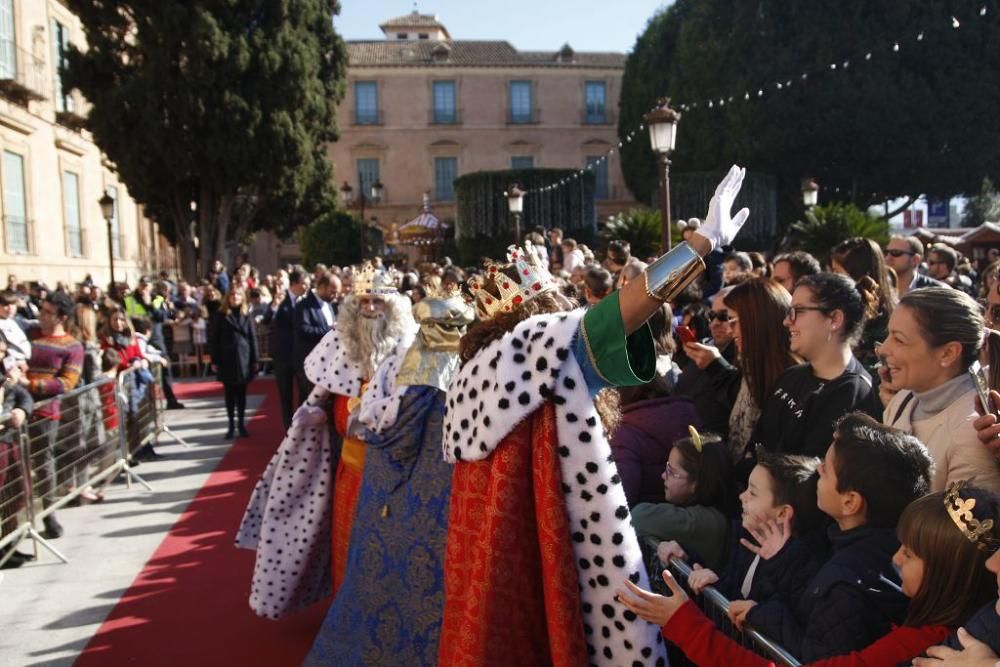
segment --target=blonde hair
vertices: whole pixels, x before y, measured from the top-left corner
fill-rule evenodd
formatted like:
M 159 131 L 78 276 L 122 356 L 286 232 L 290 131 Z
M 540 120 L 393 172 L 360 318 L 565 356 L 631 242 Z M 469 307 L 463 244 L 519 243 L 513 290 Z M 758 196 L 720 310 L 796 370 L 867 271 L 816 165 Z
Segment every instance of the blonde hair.
M 224 316 L 228 316 L 231 310 L 230 300 L 233 295 L 239 294 L 242 298 L 239 308 L 240 315 L 246 315 L 249 310 L 246 290 L 238 285 L 232 284 L 219 307 L 219 312 Z

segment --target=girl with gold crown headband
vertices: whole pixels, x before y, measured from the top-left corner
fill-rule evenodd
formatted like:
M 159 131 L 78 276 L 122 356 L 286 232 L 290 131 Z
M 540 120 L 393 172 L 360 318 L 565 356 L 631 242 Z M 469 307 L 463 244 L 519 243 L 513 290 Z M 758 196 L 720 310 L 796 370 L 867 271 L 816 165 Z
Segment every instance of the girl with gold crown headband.
M 897 530 L 900 546 L 893 559 L 901 579 L 903 592 L 910 600 L 905 622 L 863 650 L 809 664 L 844 666 L 913 664 L 918 666 L 948 664 L 920 657 L 926 653 L 954 659 L 956 652 L 942 647 L 931 647 L 968 622 L 978 610 L 996 596 L 995 575 L 987 568 L 991 560 L 1000 561 L 996 551 L 1000 544 L 1000 500 L 990 492 L 960 483 L 951 486 L 948 491 L 929 494 L 910 503 L 901 515 Z M 640 617 L 662 627 L 664 636 L 681 648 L 692 662 L 699 665 L 735 665 L 774 666 L 772 662 L 740 646 L 717 630 L 712 623 L 694 604 L 669 571 L 663 570 L 662 576 L 672 596 L 659 596 L 631 585 L 619 593 L 622 603 Z M 959 663 L 993 665 L 997 659 L 991 648 L 976 641 L 981 655 L 993 654 L 986 662 Z
M 446 598 L 438 665 L 578 664 L 666 664 L 666 651 L 658 632 L 616 606 L 612 583 L 627 577 L 644 584 L 645 570 L 625 498 L 593 398 L 604 387 L 647 383 L 655 370 L 655 349 L 645 321 L 666 301 L 679 294 L 704 268 L 703 255 L 731 242 L 750 213 L 745 209 L 730 215 L 745 172 L 735 165 L 716 189 L 705 224 L 690 238 L 649 266 L 642 277 L 585 312 L 566 301 L 531 246 L 511 248 L 506 265 L 490 264 L 483 279 L 470 283 L 481 319 L 461 341 L 462 366 L 449 387 L 444 429 L 445 457 L 455 463 L 445 570 Z

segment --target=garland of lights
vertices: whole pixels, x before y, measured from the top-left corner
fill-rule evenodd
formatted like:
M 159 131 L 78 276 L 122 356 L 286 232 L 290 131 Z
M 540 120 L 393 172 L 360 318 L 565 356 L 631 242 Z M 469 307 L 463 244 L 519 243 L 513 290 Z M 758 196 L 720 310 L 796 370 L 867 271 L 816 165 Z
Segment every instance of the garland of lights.
M 755 92 L 751 89 L 738 94 L 678 104 L 676 108 L 688 113 L 699 109 L 716 109 L 739 102 L 741 97 L 743 101 L 753 101 L 761 99 L 772 90 L 777 91 L 787 90 L 797 83 L 801 86 L 808 81 L 810 77 L 822 73 L 849 71 L 853 61 L 849 58 L 842 61 L 833 62 L 822 69 L 802 73 L 758 86 Z M 606 161 L 615 154 L 616 148 L 612 147 L 605 155 L 592 162 L 572 175 L 545 186 L 523 191 L 523 196 L 558 190 L 571 181 L 576 179 L 602 162 Z M 627 143 L 631 143 L 637 135 L 645 130 L 646 123 L 642 122 L 622 139 L 617 142 L 617 149 L 621 149 Z M 899 54 L 906 40 L 894 40 L 888 51 L 892 54 Z M 876 51 L 869 50 L 853 62 L 871 62 L 876 56 Z M 963 23 L 956 17 L 951 15 L 951 27 L 956 30 L 960 29 Z M 924 31 L 920 31 L 911 40 L 918 42 L 924 41 Z M 977 12 L 979 18 L 988 14 L 987 6 L 983 5 Z M 840 192 L 840 188 L 832 188 L 836 192 Z

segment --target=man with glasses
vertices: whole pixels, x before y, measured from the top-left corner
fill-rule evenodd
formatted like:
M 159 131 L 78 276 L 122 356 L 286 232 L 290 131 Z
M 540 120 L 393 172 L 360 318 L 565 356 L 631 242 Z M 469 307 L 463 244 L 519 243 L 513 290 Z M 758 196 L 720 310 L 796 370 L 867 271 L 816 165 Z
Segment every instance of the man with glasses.
M 719 372 L 725 367 L 735 364 L 736 346 L 733 340 L 733 325 L 735 314 L 727 309 L 723 302 L 732 287 L 726 287 L 715 294 L 711 301 L 712 308 L 708 313 L 711 338 L 699 343 L 690 343 L 684 346 L 684 351 L 688 358 L 675 389 L 675 395 L 688 397 L 694 402 L 696 410 L 702 419 L 704 431 L 720 434 L 728 434 L 729 416 L 733 406 L 728 392 L 719 390 L 716 385 L 716 377 L 725 374 Z
M 900 298 L 911 290 L 926 287 L 941 287 L 946 286 L 938 280 L 920 273 L 918 269 L 922 260 L 923 244 L 916 236 L 892 236 L 888 245 L 885 250 L 885 256 L 886 264 L 895 271 L 897 278 L 896 290 Z

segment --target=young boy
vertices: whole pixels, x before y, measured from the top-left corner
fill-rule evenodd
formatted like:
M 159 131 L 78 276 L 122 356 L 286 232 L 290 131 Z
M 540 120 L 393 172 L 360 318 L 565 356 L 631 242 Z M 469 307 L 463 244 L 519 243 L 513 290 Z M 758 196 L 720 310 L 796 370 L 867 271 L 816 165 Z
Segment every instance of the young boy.
M 804 536 L 803 543 L 812 544 L 817 541 L 811 537 L 820 531 L 824 519 L 816 504 L 817 470 L 819 459 L 796 455 L 776 454 L 758 448 L 757 463 L 750 475 L 748 488 L 739 496 L 742 508 L 741 524 L 730 531 L 732 538 L 727 552 L 729 556 L 721 577 L 714 571 L 696 563 L 688 584 L 693 592 L 698 593 L 711 584 L 730 600 L 756 599 L 765 601 L 775 592 L 766 571 L 768 564 L 742 545 L 739 536 L 745 539 L 771 521 L 790 525 L 794 534 Z M 658 554 L 662 562 L 666 563 L 670 556 L 687 557 L 675 541 L 661 544 Z M 823 539 L 819 539 L 818 549 L 822 550 Z M 659 582 L 653 577 L 654 587 Z M 817 563 L 811 572 L 819 568 Z
M 787 536 L 773 526 L 754 534 L 762 543 L 757 552 L 768 560 L 768 571 L 779 576 L 775 581 L 778 594 L 760 605 L 748 600 L 739 612 L 751 626 L 769 636 L 804 663 L 861 649 L 890 631 L 891 624 L 901 622 L 908 602 L 899 589 L 899 578 L 891 562 L 899 544 L 894 532 L 897 521 L 906 505 L 929 491 L 932 462 L 924 446 L 915 437 L 881 424 L 863 413 L 850 413 L 836 425 L 833 441 L 818 472 L 817 505 L 837 524 L 828 530 L 834 553 L 804 587 L 797 585 L 796 571 L 801 558 L 793 549 L 784 548 Z

